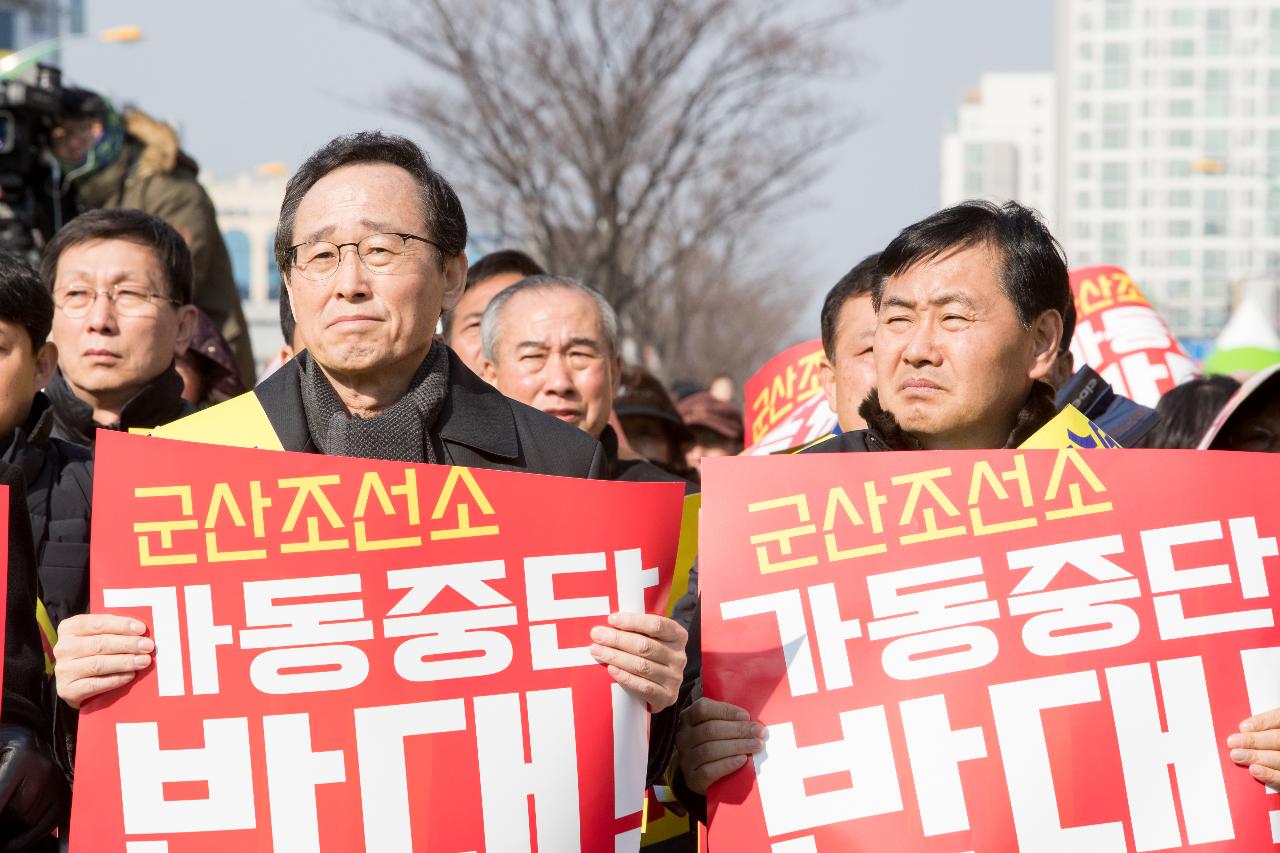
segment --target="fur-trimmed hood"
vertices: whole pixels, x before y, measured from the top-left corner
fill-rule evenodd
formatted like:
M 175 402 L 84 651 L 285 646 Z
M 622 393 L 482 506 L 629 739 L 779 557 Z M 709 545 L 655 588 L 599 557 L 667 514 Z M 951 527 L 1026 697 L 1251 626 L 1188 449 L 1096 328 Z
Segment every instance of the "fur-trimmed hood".
M 151 116 L 136 108 L 126 107 L 122 113 L 122 120 L 126 135 L 139 143 L 140 148 L 135 161 L 135 173 L 137 177 L 144 178 L 159 174 L 169 174 L 181 168 L 198 171 L 197 165 L 181 148 L 177 133 L 172 126 Z
M 893 414 L 883 408 L 876 392 L 872 391 L 859 407 L 859 413 L 867 423 L 867 429 L 842 434 L 812 446 L 804 452 L 838 452 L 912 450 L 923 450 L 918 440 L 903 430 Z M 1054 389 L 1046 383 L 1037 380 L 1033 385 L 1026 401 L 1019 412 L 1013 429 L 1004 444 L 1004 448 L 1017 448 L 1057 414 Z
M 151 212 L 166 207 L 182 206 L 188 191 L 180 185 L 196 180 L 198 173 L 197 163 L 181 149 L 176 131 L 169 125 L 135 108 L 126 108 L 120 115 L 120 126 L 124 140 L 115 160 L 91 172 L 75 179 L 82 208 L 132 207 Z

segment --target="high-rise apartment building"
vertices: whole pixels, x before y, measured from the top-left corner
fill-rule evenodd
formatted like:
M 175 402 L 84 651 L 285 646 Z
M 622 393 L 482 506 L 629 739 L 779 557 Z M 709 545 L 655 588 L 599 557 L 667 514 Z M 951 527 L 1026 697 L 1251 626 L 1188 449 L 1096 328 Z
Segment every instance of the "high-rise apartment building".
M 16 51 L 66 34 L 83 35 L 85 24 L 85 0 L 0 0 L 0 52 Z
M 1233 290 L 1241 283 L 1280 279 L 1280 0 L 1059 0 L 1057 27 L 1058 186 L 1055 228 L 1074 266 L 1108 262 L 1126 267 L 1180 335 L 1199 337 L 1215 335 L 1227 318 Z
M 1055 78 L 1051 72 L 1034 73 L 984 73 L 978 85 L 968 91 L 942 141 L 941 202 L 945 207 L 970 198 L 986 198 L 1000 201 L 1015 199 L 1036 209 L 1051 220 L 1055 214 L 1056 172 L 1056 139 Z

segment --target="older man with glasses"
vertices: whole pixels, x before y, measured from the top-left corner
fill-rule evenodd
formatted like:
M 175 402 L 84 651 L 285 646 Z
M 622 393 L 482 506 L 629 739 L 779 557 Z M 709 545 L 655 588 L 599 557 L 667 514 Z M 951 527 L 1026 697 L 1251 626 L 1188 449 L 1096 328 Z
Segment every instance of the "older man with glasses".
M 220 405 L 252 407 L 262 414 L 242 419 L 268 423 L 273 436 L 266 443 L 287 450 L 410 462 L 421 462 L 589 478 L 601 477 L 603 456 L 599 442 L 573 426 L 506 397 L 474 375 L 447 347 L 432 340 L 441 310 L 454 307 L 465 286 L 466 218 L 455 192 L 412 141 L 379 133 L 362 133 L 333 140 L 310 157 L 288 182 L 277 229 L 276 254 L 304 350 L 246 396 Z M 676 701 L 685 661 L 686 632 L 672 620 L 647 614 L 621 613 L 591 631 L 592 653 L 621 685 L 647 701 L 653 713 L 669 708 Z M 56 649 L 58 694 L 72 706 L 129 682 L 152 662 L 143 626 L 128 618 L 101 614 L 64 620 Z M 218 415 L 216 408 L 192 416 L 186 424 Z M 249 444 L 233 436 L 212 436 L 215 442 Z M 665 765 L 665 750 L 659 749 L 650 767 Z
M 49 244 L 42 258 L 41 276 L 52 292 L 55 307 L 51 335 L 58 352 L 58 369 L 45 390 L 52 404 L 55 436 L 92 448 L 97 429 L 152 428 L 192 412 L 182 398 L 183 382 L 173 363 L 187 348 L 196 322 L 192 305 L 192 259 L 184 238 L 164 221 L 138 210 L 113 209 L 88 212 L 68 223 Z

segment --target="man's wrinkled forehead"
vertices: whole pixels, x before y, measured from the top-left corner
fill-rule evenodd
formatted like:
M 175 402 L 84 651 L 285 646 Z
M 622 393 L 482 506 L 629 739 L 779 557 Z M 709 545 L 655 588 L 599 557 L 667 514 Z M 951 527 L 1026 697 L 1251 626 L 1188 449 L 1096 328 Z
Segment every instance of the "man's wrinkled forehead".
M 148 279 L 163 279 L 158 251 L 155 246 L 138 241 L 114 237 L 85 240 L 66 246 L 59 255 L 55 274 L 57 281 L 72 278 L 92 278 L 103 274 L 118 275 L 132 275 Z M 120 252 L 120 248 L 140 250 Z
M 974 301 L 976 294 L 969 294 L 967 290 L 992 282 L 996 285 L 993 292 L 1008 300 L 1002 281 L 1002 263 L 997 251 L 984 242 L 955 244 L 935 254 L 923 256 L 912 263 L 882 278 L 877 289 L 878 303 L 882 306 L 898 284 L 909 278 L 915 283 L 926 282 L 930 288 L 946 294 L 951 299 L 963 297 L 965 301 Z
M 924 254 L 899 269 L 887 272 L 882 270 L 882 286 L 893 280 L 899 279 L 913 272 L 927 267 L 946 268 L 959 256 L 965 256 L 965 266 L 983 264 L 998 278 L 1004 269 L 999 248 L 989 241 L 982 239 L 972 239 L 953 244 L 937 251 Z
M 403 225 L 394 223 L 390 220 L 378 218 L 361 217 L 358 221 L 359 225 L 371 234 L 380 233 L 399 232 Z M 327 240 L 339 229 L 339 225 L 333 222 L 301 235 L 300 243 Z
M 341 230 L 356 227 L 368 229 L 367 233 L 389 232 L 421 234 L 425 227 L 425 211 L 420 188 L 412 175 L 407 170 L 391 164 L 370 162 L 348 164 L 337 168 L 317 180 L 299 201 L 294 221 L 291 244 L 330 239 Z
M 587 295 L 569 287 L 549 286 L 515 293 L 500 310 L 504 324 L 510 324 L 513 329 L 522 326 L 530 328 L 543 325 L 552 319 L 564 319 L 571 328 L 575 339 L 592 339 L 605 347 L 604 321 L 598 305 Z

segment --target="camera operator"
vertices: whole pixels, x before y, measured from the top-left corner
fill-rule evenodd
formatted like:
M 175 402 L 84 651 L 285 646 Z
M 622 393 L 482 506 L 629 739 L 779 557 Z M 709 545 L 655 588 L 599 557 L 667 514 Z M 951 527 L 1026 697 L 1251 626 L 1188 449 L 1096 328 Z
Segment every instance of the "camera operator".
M 60 188 L 60 170 L 50 151 L 50 138 L 61 108 L 62 90 L 60 72 L 55 66 L 37 65 L 14 77 L 6 77 L 0 90 L 0 247 L 20 254 L 30 263 L 37 264 L 39 250 L 65 222 L 77 214 L 73 200 L 64 198 Z
M 232 273 L 230 258 L 217 225 L 213 203 L 197 179 L 198 165 L 181 147 L 172 127 L 132 107 L 118 113 L 106 99 L 86 89 L 68 87 L 62 91 L 62 114 L 52 134 L 51 146 L 64 171 L 64 191 L 77 195 L 80 211 L 104 208 L 137 208 L 165 220 L 187 240 L 194 260 L 194 304 L 210 317 L 233 351 L 242 382 L 251 387 L 256 377 L 247 327 Z

